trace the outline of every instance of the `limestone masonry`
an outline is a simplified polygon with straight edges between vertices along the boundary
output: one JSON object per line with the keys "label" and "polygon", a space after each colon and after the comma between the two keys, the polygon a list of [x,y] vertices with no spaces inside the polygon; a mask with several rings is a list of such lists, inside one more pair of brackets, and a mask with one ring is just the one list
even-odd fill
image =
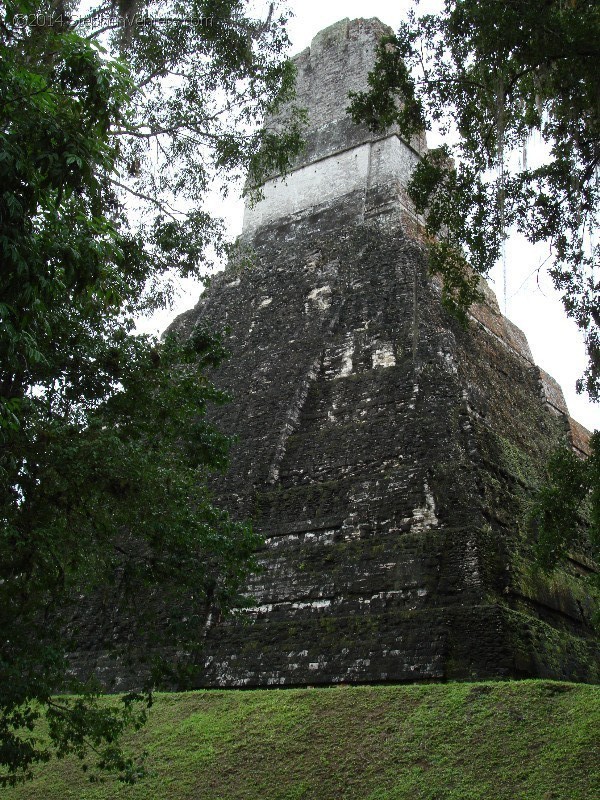
{"label": "limestone masonry", "polygon": [[194,308],[173,325],[186,335],[197,322],[231,330],[226,342],[233,355],[217,374],[217,384],[230,390],[235,400],[215,415],[224,430],[238,435],[230,471],[216,486],[220,498],[239,518],[251,518],[266,540],[261,572],[247,589],[257,602],[245,618],[214,627],[209,637],[203,685],[256,686],[532,675],[598,680],[598,651],[589,626],[590,605],[579,577],[591,567],[583,554],[551,583],[530,573],[530,544],[518,528],[523,501],[551,450],[565,440],[585,452],[586,432],[570,419],[560,387],[534,364],[524,334],[501,315],[491,290],[466,332],[441,309],[439,288],[430,278],[404,186],[425,145],[424,138],[405,143],[394,131],[379,137],[352,123],[346,112],[348,90],[365,89],[378,38],[389,29],[375,19],[340,22],[318,34],[309,48],[296,57],[298,104],[309,109],[308,147],[286,180],[274,178],[264,186],[264,199],[245,213],[243,243],[254,252],[252,267],[228,266]]}
{"label": "limestone masonry", "polygon": [[208,635],[202,686],[240,687],[533,676],[595,681],[600,677],[599,650],[590,625],[591,604],[581,577],[593,569],[584,552],[574,555],[569,569],[545,579],[531,570],[531,544],[520,524],[524,503],[552,449],[565,442],[585,454],[588,433],[570,418],[559,386],[534,364],[524,334],[501,315],[493,293],[485,287],[486,302],[472,311],[471,325],[465,330],[441,308],[439,286],[428,275],[425,253],[404,187],[425,145],[424,137],[406,143],[393,131],[380,137],[352,123],[346,112],[348,90],[364,89],[378,39],[387,29],[377,20],[344,20],[318,34],[309,48],[298,56],[298,104],[309,110],[308,146],[288,178],[267,181],[262,202],[246,210],[242,243],[252,254],[251,264],[233,261],[213,282],[194,309],[179,317],[171,327],[187,336],[197,323],[228,330],[225,343],[233,355],[216,373],[215,382],[232,393],[234,400],[213,413],[222,430],[237,436],[228,473],[214,484],[218,499],[239,518],[250,518],[267,541],[261,555],[262,570],[247,590],[256,600],[255,608],[214,627]]}
{"label": "limestone masonry", "polygon": [[[367,77],[374,64],[376,46],[382,35],[393,32],[376,19],[350,22],[346,20],[320,32],[313,40],[310,47],[294,59],[297,69],[296,104],[309,111],[309,125],[305,150],[294,165],[294,169],[285,181],[275,178],[263,185],[264,199],[255,206],[246,208],[244,218],[244,233],[246,237],[256,236],[262,226],[325,204],[332,204],[355,191],[363,195],[363,207],[359,215],[363,222],[373,212],[380,215],[382,208],[382,193],[386,193],[394,211],[410,209],[404,195],[404,189],[425,146],[425,136],[416,137],[408,144],[391,131],[383,135],[370,133],[366,127],[354,124],[346,111],[349,102],[348,92],[368,89]],[[269,120],[269,125],[276,127],[286,120],[284,111],[279,118]]]}

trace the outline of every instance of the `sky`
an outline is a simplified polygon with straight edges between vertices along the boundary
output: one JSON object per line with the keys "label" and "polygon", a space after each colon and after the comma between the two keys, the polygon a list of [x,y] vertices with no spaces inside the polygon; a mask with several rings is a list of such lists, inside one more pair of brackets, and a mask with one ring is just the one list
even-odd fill
{"label": "sky", "polygon": [[[548,257],[549,251],[545,245],[532,246],[522,238],[511,236],[506,246],[507,294],[507,317],[525,332],[536,363],[556,379],[562,387],[571,415],[589,429],[600,428],[600,406],[589,401],[585,395],[576,395],[575,382],[583,373],[587,361],[582,337],[574,322],[568,319],[549,277],[541,266]],[[311,40],[319,31],[343,18],[374,17],[396,29],[411,5],[410,0],[325,0],[291,0],[287,4],[294,14],[288,25],[288,33],[292,44],[290,56],[309,46]],[[141,327],[145,331],[160,332],[176,314],[188,309],[197,303],[201,288],[197,283],[187,282],[180,285],[180,291],[174,307],[170,312],[146,321]],[[212,210],[226,219],[229,232],[233,238],[242,231],[243,201],[231,199],[224,202],[216,198]],[[502,268],[499,264],[490,275],[490,283],[503,306]],[[419,12],[434,11],[442,4],[437,0],[420,0]],[[440,145],[443,140],[434,134],[428,136],[429,146]],[[265,16],[268,3],[256,0],[256,8],[265,10],[261,16]]]}

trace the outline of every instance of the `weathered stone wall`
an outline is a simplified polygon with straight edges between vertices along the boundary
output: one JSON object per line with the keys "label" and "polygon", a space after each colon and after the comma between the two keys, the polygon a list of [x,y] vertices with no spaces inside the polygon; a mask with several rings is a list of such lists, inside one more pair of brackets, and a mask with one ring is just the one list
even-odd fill
{"label": "weathered stone wall", "polygon": [[240,517],[251,517],[266,540],[261,572],[247,588],[257,601],[254,610],[213,630],[207,643],[202,685],[245,686],[535,675],[591,680],[599,678],[598,651],[589,623],[591,608],[581,576],[589,566],[584,557],[550,583],[531,570],[531,542],[522,530],[523,509],[551,451],[563,441],[585,452],[586,432],[569,418],[560,387],[534,364],[525,335],[500,313],[494,294],[483,282],[485,301],[472,309],[469,330],[464,330],[441,308],[439,284],[429,279],[417,222],[404,192],[408,176],[425,144],[423,136],[408,144],[391,131],[378,138],[346,116],[347,91],[365,89],[378,37],[388,31],[376,20],[345,20],[320,33],[298,58],[298,103],[309,108],[308,146],[286,181],[267,181],[264,200],[246,211],[243,241],[254,253],[254,266],[237,272],[233,262],[194,309],[173,324],[184,336],[198,323],[230,328],[226,341],[234,356],[218,371],[218,383],[232,392],[234,402],[214,413],[220,425],[237,435],[230,472],[214,486],[221,500]]}
{"label": "weathered stone wall", "polygon": [[441,309],[438,286],[429,280],[422,249],[397,226],[355,220],[356,196],[350,195],[342,202],[264,226],[254,241],[256,265],[239,273],[225,271],[195,309],[176,323],[183,334],[197,322],[231,328],[226,342],[235,355],[218,373],[218,383],[234,394],[233,404],[218,410],[218,423],[239,437],[232,454],[232,469],[216,487],[222,500],[240,516],[251,516],[266,539],[263,569],[248,589],[258,602],[254,611],[214,629],[208,643],[203,685],[251,686],[534,675],[593,680],[598,677],[597,652],[589,626],[589,599],[577,575],[565,576],[561,591],[529,576],[529,544],[518,529],[524,500],[550,451],[566,437],[566,416],[549,412],[540,371],[532,362],[523,334],[501,317],[493,302],[474,311],[474,321],[466,332]]}
{"label": "weathered stone wall", "polygon": [[[212,628],[206,641],[201,686],[256,686],[478,678],[533,675],[591,681],[600,679],[599,650],[590,625],[591,605],[582,576],[592,567],[583,554],[573,557],[572,567],[548,579],[531,570],[531,540],[521,524],[525,504],[552,449],[565,441],[585,453],[587,432],[570,419],[560,387],[535,365],[524,334],[500,314],[494,295],[484,284],[485,302],[474,308],[466,331],[441,308],[439,284],[429,278],[417,221],[404,192],[408,171],[424,142],[403,143],[395,134],[377,139],[344,116],[347,90],[364,88],[382,26],[377,20],[345,21],[321,33],[297,59],[300,102],[309,106],[308,147],[285,184],[268,181],[263,201],[247,212],[242,243],[252,254],[252,264],[233,260],[194,308],[176,320],[171,329],[188,336],[196,323],[226,330],[225,343],[233,355],[214,375],[219,386],[230,391],[234,400],[213,413],[222,430],[237,436],[228,472],[213,483],[218,498],[237,518],[251,518],[265,539],[261,568],[248,587],[256,607]],[[123,679],[125,668],[102,662],[102,644],[78,653],[79,665],[101,664],[103,679]],[[99,640],[115,635],[102,630]]]}
{"label": "weathered stone wall", "polygon": [[[380,37],[393,31],[376,19],[352,21],[345,19],[320,32],[312,41],[311,46],[294,58],[297,70],[296,104],[308,112],[305,150],[296,160],[289,175],[284,179],[275,176],[262,187],[264,198],[259,204],[246,207],[244,218],[244,234],[249,237],[266,224],[326,202],[333,202],[353,191],[362,192],[362,208],[358,211],[363,217],[368,214],[375,194],[379,206],[383,194],[387,195],[394,213],[411,210],[404,196],[404,189],[420,155],[426,147],[424,134],[416,136],[408,143],[402,140],[394,128],[381,135],[370,132],[366,125],[354,125],[347,113],[349,91],[365,91],[368,87],[367,77],[375,61],[375,48]],[[279,116],[267,120],[266,125],[276,129],[285,123],[289,112],[285,108]]]}

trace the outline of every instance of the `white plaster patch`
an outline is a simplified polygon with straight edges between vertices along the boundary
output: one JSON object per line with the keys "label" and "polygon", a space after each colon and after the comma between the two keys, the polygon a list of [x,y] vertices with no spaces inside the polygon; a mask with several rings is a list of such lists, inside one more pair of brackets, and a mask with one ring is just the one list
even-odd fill
{"label": "white plaster patch", "polygon": [[260,303],[258,307],[259,308],[263,308],[271,304],[272,302],[272,297],[265,297]]}
{"label": "white plaster patch", "polygon": [[412,513],[413,523],[411,530],[413,532],[423,532],[438,525],[438,519],[435,512],[435,504],[433,495],[426,481],[425,480],[424,486],[425,502],[424,506],[415,508]]}
{"label": "white plaster patch", "polygon": [[392,590],[388,591],[379,592],[371,596],[371,601],[379,599],[382,600],[391,599],[395,597],[404,597],[406,593],[402,590]]}
{"label": "white plaster patch", "polygon": [[377,348],[372,352],[372,365],[374,369],[379,367],[386,368],[395,366],[396,361],[392,344],[388,342],[381,342]]}
{"label": "white plaster patch", "polygon": [[283,536],[279,536],[269,537],[265,539],[265,544],[271,548],[274,549],[299,540],[300,534],[288,534]]}
{"label": "white plaster patch", "polygon": [[342,365],[337,377],[345,377],[351,374],[353,369],[354,342],[350,335],[349,339],[342,354]]}
{"label": "white plaster patch", "polygon": [[307,300],[311,302],[318,310],[323,311],[327,310],[331,305],[331,287],[328,285],[322,287],[313,289],[308,295]]}
{"label": "white plaster patch", "polygon": [[334,530],[325,530],[327,531],[307,532],[304,537],[305,543],[317,543],[323,545],[333,544],[336,531]]}
{"label": "white plaster patch", "polygon": [[248,613],[254,613],[258,614],[269,613],[273,610],[273,604],[266,604],[264,605],[258,606],[247,609]]}
{"label": "white plaster patch", "polygon": [[331,606],[331,600],[327,599],[317,600],[309,602],[294,602],[291,607],[294,609],[303,609],[307,608],[316,609],[326,608]]}
{"label": "white plaster patch", "polygon": [[[281,547],[292,546],[303,541],[307,543],[329,544],[333,544],[336,531],[330,528],[330,530],[312,531],[302,531],[298,533],[289,533],[282,536],[270,536],[264,540],[270,550],[275,550]],[[263,566],[272,563],[272,559],[270,558],[258,562]]]}

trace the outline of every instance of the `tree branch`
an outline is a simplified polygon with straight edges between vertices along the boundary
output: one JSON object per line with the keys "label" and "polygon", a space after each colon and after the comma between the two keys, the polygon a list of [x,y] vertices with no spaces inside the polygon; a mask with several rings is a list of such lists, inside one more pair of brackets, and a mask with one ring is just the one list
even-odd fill
{"label": "tree branch", "polygon": [[175,222],[179,223],[182,220],[174,215],[178,214],[184,217],[184,213],[174,209],[168,210],[170,207],[160,202],[154,198],[146,194],[139,192],[115,179],[111,178],[111,183],[137,197],[150,203],[159,209],[163,213]]}

